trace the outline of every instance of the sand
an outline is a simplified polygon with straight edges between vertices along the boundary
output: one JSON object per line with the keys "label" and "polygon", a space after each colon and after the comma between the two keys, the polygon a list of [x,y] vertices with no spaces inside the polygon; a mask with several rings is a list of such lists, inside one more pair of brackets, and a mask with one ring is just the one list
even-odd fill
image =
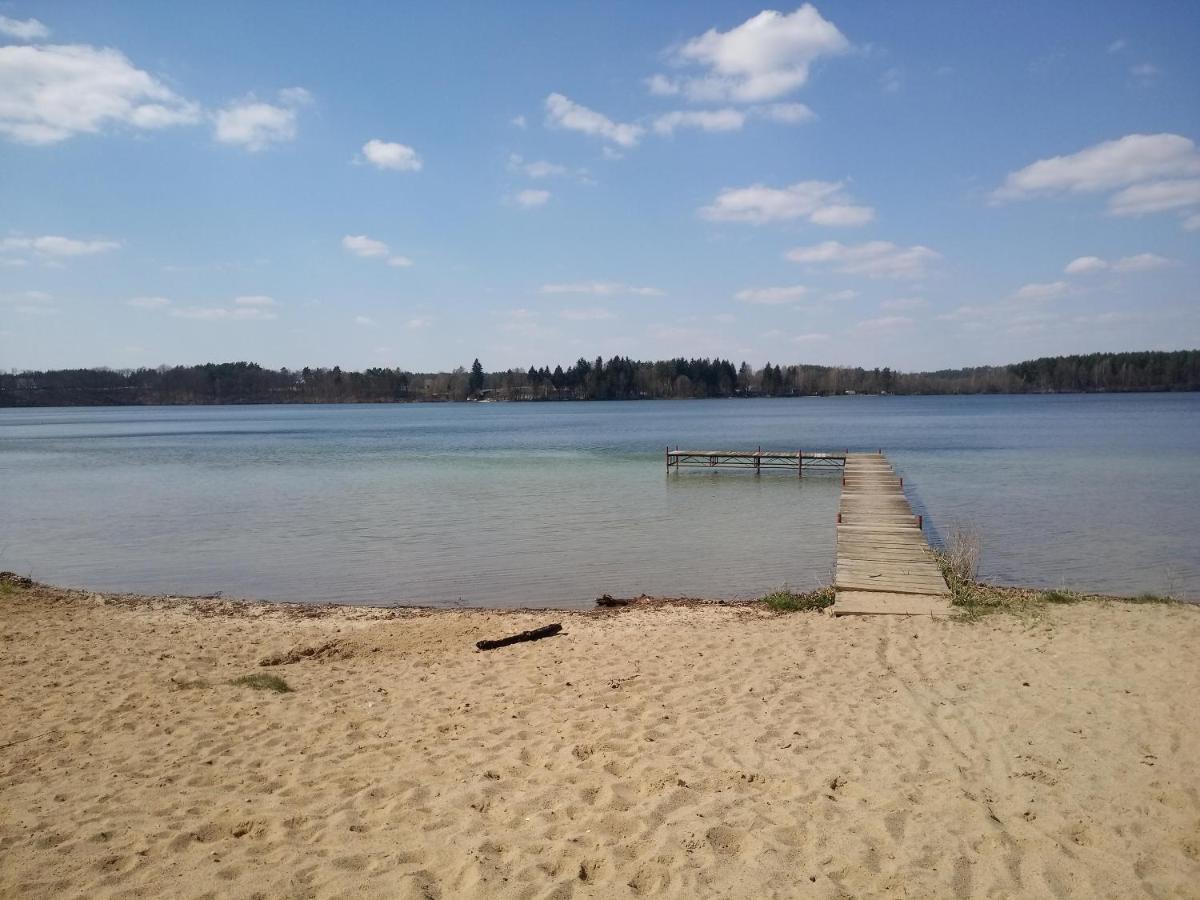
{"label": "sand", "polygon": [[[382,612],[349,609],[308,618],[290,607],[132,600],[34,587],[0,593],[0,895],[7,897],[817,897],[880,896],[1178,897],[1200,895],[1200,608],[1091,603],[1053,609],[1038,617],[995,615],[967,624],[924,618],[834,618],[820,613],[776,614],[745,606],[650,605],[596,613]],[[473,643],[552,621],[564,623],[562,636],[480,654]],[[230,684],[229,679],[255,671],[282,675],[295,691],[282,695]],[[323,654],[263,670],[257,663],[268,654],[325,646]]]}

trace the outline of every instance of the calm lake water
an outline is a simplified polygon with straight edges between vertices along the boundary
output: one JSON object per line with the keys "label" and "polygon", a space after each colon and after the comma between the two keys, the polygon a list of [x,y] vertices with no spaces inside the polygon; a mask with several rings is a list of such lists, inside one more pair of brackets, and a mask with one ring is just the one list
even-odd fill
{"label": "calm lake water", "polygon": [[1000,582],[1124,593],[1155,592],[1200,597],[1200,394],[1003,397],[871,397],[611,403],[135,408],[0,410],[0,566],[53,583],[103,589],[380,604],[587,606],[598,594],[753,597],[784,583],[807,589],[831,578],[840,478],[696,471],[665,475],[666,447],[886,450],[935,541],[959,522],[973,525],[983,536],[982,575]]}

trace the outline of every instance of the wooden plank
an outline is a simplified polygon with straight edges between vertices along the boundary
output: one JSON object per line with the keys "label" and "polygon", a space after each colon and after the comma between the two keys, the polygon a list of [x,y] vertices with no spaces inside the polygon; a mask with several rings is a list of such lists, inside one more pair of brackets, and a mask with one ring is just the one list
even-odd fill
{"label": "wooden plank", "polygon": [[845,462],[837,528],[834,614],[947,614],[952,611],[948,601],[949,591],[903,489],[902,482],[883,455],[848,455]]}

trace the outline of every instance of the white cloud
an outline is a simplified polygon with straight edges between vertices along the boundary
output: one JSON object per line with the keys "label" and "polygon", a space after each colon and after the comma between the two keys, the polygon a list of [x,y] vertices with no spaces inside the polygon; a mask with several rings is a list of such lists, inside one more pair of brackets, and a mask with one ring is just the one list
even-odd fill
{"label": "white cloud", "polygon": [[942,321],[973,324],[993,317],[995,310],[987,307],[968,305],[962,305],[950,312],[937,315],[934,319]]}
{"label": "white cloud", "polygon": [[421,171],[424,162],[412,147],[403,144],[371,139],[362,146],[362,155],[364,159],[378,169],[400,171]]}
{"label": "white cloud", "polygon": [[827,302],[835,302],[853,300],[859,296],[859,292],[852,289],[843,289],[838,291],[826,293],[822,299]]}
{"label": "white cloud", "polygon": [[832,337],[826,333],[817,333],[805,333],[797,335],[792,338],[792,342],[798,344],[803,344],[829,341]]}
{"label": "white cloud", "polygon": [[392,255],[388,245],[382,241],[377,240],[364,235],[347,235],[342,238],[341,244],[344,250],[358,257],[367,258],[385,259],[387,264],[394,267],[408,267],[412,265],[412,260],[407,257],[396,255]]}
{"label": "white cloud", "polygon": [[837,272],[880,278],[919,278],[925,275],[929,266],[941,257],[935,250],[919,245],[903,247],[887,241],[874,241],[856,245],[846,245],[836,241],[828,241],[816,245],[794,249],[785,255],[791,261],[813,265],[829,265]]}
{"label": "white cloud", "polygon": [[171,301],[167,298],[159,296],[145,296],[132,298],[126,301],[127,305],[137,308],[151,310],[156,309],[160,309],[171,304]]}
{"label": "white cloud", "polygon": [[901,69],[894,67],[885,71],[880,79],[880,85],[882,90],[886,93],[895,93],[899,92],[903,85],[903,73]]}
{"label": "white cloud", "polygon": [[1172,260],[1152,253],[1143,253],[1119,259],[1113,266],[1114,270],[1120,272],[1130,272],[1145,271],[1164,267],[1172,265]]}
{"label": "white cloud", "polygon": [[1136,216],[1200,205],[1200,178],[1155,181],[1131,185],[1111,196],[1108,202],[1108,209],[1111,214],[1118,216]]}
{"label": "white cloud", "polygon": [[676,63],[700,65],[708,70],[704,75],[674,81],[663,76],[653,76],[648,83],[652,92],[660,95],[682,92],[692,99],[701,101],[730,100],[741,102],[755,102],[778,98],[806,84],[811,66],[819,58],[847,52],[850,45],[846,38],[809,3],[789,14],[766,9],[725,33],[712,29],[684,43],[674,54]]}
{"label": "white cloud", "polygon": [[15,237],[0,239],[0,253],[31,253],[46,259],[56,259],[92,255],[113,251],[121,246],[119,242],[106,240],[79,240],[56,235],[48,235],[31,238]]}
{"label": "white cloud", "polygon": [[1097,144],[1073,154],[1039,160],[1024,168],[1009,174],[1003,186],[993,192],[992,197],[997,201],[1021,199],[1037,195],[1064,191],[1079,192],[1092,192],[1115,189],[1127,185],[1158,179],[1200,175],[1200,155],[1193,141],[1180,135],[1161,133],[1152,135],[1134,134]]}
{"label": "white cloud", "polygon": [[546,121],[547,127],[577,131],[588,135],[600,137],[627,149],[636,146],[644,130],[640,125],[617,123],[602,114],[581,105],[558,93],[552,93],[544,100],[547,113]]}
{"label": "white cloud", "polygon": [[672,135],[677,128],[693,128],[709,132],[732,131],[740,130],[744,124],[746,116],[743,112],[730,108],[713,110],[673,111],[658,116],[653,123],[654,131],[661,135]]}
{"label": "white cloud", "polygon": [[1107,48],[1109,53],[1116,53],[1126,48],[1127,42],[1125,39],[1121,38],[1113,41]]}
{"label": "white cloud", "polygon": [[370,238],[365,235],[345,235],[341,242],[344,249],[357,256],[366,258],[387,256],[389,252],[388,245],[381,241]]}
{"label": "white cloud", "polygon": [[272,297],[263,295],[247,295],[234,298],[234,305],[247,308],[267,308],[279,305]]}
{"label": "white cloud", "polygon": [[1186,216],[1181,224],[1185,230],[1192,231],[1200,230],[1200,212]]}
{"label": "white cloud", "polygon": [[1145,271],[1173,265],[1173,260],[1151,253],[1142,253],[1136,255],[1128,256],[1111,263],[1101,258],[1093,256],[1081,257],[1071,261],[1064,269],[1065,274],[1076,275],[1111,269],[1117,272],[1134,272]]}
{"label": "white cloud", "polygon": [[1083,256],[1075,259],[1068,263],[1064,269],[1064,273],[1070,275],[1083,274],[1108,268],[1108,263],[1103,259],[1093,256]]}
{"label": "white cloud", "polygon": [[915,323],[912,318],[904,316],[885,316],[862,321],[857,324],[856,328],[863,331],[884,333],[910,328]]}
{"label": "white cloud", "polygon": [[571,321],[598,321],[616,318],[611,311],[602,307],[593,307],[591,308],[569,309],[560,311],[560,316],[565,319]]}
{"label": "white cloud", "polygon": [[1141,63],[1130,68],[1131,75],[1143,81],[1151,81],[1161,74],[1161,70],[1156,66],[1150,63]]}
{"label": "white cloud", "polygon": [[775,287],[739,290],[734,296],[737,300],[751,304],[778,305],[800,299],[809,293],[809,288],[799,285]]}
{"label": "white cloud", "polygon": [[517,193],[514,198],[515,202],[520,206],[524,208],[531,208],[545,205],[551,197],[551,193],[543,189],[525,189]]}
{"label": "white cloud", "polygon": [[874,219],[874,211],[871,207],[851,205],[843,190],[843,182],[803,181],[780,189],[757,184],[745,188],[727,189],[721,192],[712,204],[698,210],[701,216],[712,221],[749,223],[757,225],[804,218],[816,224],[839,227],[862,225]]}
{"label": "white cloud", "polygon": [[527,122],[526,118],[523,114],[513,117],[509,123],[518,128],[523,129],[527,128]]}
{"label": "white cloud", "polygon": [[200,107],[181,98],[145,71],[138,69],[117,50],[81,45],[21,46],[0,46],[0,133],[21,143],[49,145],[81,133],[94,133],[111,124],[141,129],[152,129],[200,121]]}
{"label": "white cloud", "polygon": [[37,19],[18,20],[0,15],[0,34],[19,40],[27,41],[40,40],[49,36],[51,30]]}
{"label": "white cloud", "polygon": [[374,325],[374,320],[367,316],[363,315],[358,315],[353,318],[353,322],[358,325],[365,326]]}
{"label": "white cloud", "polygon": [[570,283],[545,284],[541,288],[541,294],[587,294],[604,296],[626,294],[640,296],[664,296],[665,292],[654,287],[635,286],[617,282],[578,282]]}
{"label": "white cloud", "polygon": [[682,92],[678,82],[672,80],[661,74],[655,74],[645,79],[645,83],[649,92],[654,95],[659,96],[675,96]]}
{"label": "white cloud", "polygon": [[177,318],[202,321],[270,321],[278,318],[276,313],[260,307],[188,307],[171,310],[170,315]]}
{"label": "white cloud", "polygon": [[779,123],[790,124],[797,124],[809,121],[815,118],[813,111],[803,103],[776,103],[750,107],[749,111],[752,115]]}
{"label": "white cloud", "polygon": [[1012,295],[1012,299],[1020,301],[1032,301],[1039,302],[1057,299],[1068,295],[1074,290],[1069,283],[1060,280],[1055,282],[1043,283],[1030,283],[1021,287]]}
{"label": "white cloud", "polygon": [[433,317],[429,316],[420,316],[409,319],[406,325],[409,330],[421,330],[430,327],[434,321]]}
{"label": "white cloud", "polygon": [[304,88],[289,88],[278,92],[279,105],[263,102],[250,95],[215,112],[215,139],[222,143],[241,146],[251,152],[260,152],[273,144],[294,140],[297,129],[298,107],[312,99]]}
{"label": "white cloud", "polygon": [[509,158],[509,169],[534,179],[539,179],[566,175],[569,171],[566,166],[549,162],[544,160],[528,161],[518,154],[511,154]]}
{"label": "white cloud", "polygon": [[909,297],[907,298],[897,298],[885,300],[880,304],[881,309],[893,311],[899,311],[914,310],[924,308],[928,306],[928,301],[923,298],[915,297]]}

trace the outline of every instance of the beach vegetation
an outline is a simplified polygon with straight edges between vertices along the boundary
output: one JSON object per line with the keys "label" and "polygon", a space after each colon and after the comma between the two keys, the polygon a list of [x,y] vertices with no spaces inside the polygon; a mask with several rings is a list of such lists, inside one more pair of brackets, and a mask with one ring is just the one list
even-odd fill
{"label": "beach vegetation", "polygon": [[769,608],[777,612],[789,612],[821,610],[833,605],[835,598],[835,592],[832,586],[823,587],[816,590],[802,593],[796,592],[785,586],[762,597],[761,602]]}
{"label": "beach vegetation", "polygon": [[276,675],[261,673],[255,673],[241,676],[232,680],[230,684],[243,686],[258,690],[267,690],[278,693],[288,693],[294,691],[284,679]]}

